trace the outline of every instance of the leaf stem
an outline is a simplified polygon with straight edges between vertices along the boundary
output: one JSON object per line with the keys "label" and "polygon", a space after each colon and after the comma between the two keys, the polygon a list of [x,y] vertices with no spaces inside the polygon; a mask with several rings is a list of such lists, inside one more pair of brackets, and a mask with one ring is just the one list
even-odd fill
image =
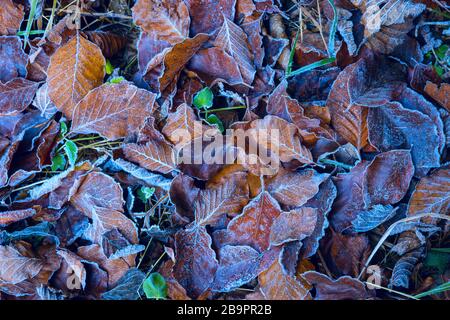
{"label": "leaf stem", "polygon": [[199,112],[204,113],[206,114],[212,112],[217,112],[233,110],[240,109],[244,109],[247,107],[245,106],[236,106],[234,107],[219,108],[217,109],[203,110]]}

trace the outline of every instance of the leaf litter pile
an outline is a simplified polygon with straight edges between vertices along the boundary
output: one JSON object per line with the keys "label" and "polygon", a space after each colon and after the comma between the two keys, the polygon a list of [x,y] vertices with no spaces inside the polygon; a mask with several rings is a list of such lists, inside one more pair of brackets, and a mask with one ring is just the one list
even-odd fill
{"label": "leaf litter pile", "polygon": [[[450,7],[445,0],[17,0],[1,0],[0,17],[0,299],[295,299],[445,299],[449,297],[450,263],[449,239],[450,175],[448,147],[450,143]],[[278,130],[279,138],[270,142],[268,152],[278,152],[277,170],[267,174],[267,164],[248,148],[239,149],[241,157],[230,163],[176,162],[177,129],[189,133],[183,142],[188,145],[202,138],[195,129],[195,123],[218,136],[237,129],[251,141],[255,129]],[[223,150],[204,144],[199,153]],[[257,159],[253,165],[241,159]]]}

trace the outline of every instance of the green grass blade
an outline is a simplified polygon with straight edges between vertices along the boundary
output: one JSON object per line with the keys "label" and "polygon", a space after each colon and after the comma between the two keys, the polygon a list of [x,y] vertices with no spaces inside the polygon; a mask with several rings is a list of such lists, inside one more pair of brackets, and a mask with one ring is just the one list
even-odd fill
{"label": "green grass blade", "polygon": [[38,0],[32,0],[30,1],[31,3],[30,10],[26,27],[26,29],[24,37],[24,47],[28,44],[29,40],[29,38],[33,22],[34,22],[35,15],[38,2]]}
{"label": "green grass blade", "polygon": [[418,294],[413,297],[417,298],[421,298],[429,295],[438,294],[448,290],[450,290],[450,280],[449,282],[442,284],[435,288],[425,292]]}
{"label": "green grass blade", "polygon": [[300,68],[290,73],[287,77],[291,77],[317,68],[319,67],[333,63],[336,59],[333,57],[331,58],[327,58],[310,64]]}
{"label": "green grass blade", "polygon": [[300,33],[300,25],[297,31],[296,36],[292,45],[289,57],[288,66],[287,64],[286,76],[288,76],[291,74],[292,70],[293,61],[295,54],[296,44],[297,44]]}

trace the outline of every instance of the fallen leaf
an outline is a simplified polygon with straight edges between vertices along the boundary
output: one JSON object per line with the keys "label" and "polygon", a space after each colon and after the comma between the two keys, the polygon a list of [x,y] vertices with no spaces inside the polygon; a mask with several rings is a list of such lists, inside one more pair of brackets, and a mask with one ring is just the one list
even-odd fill
{"label": "fallen leaf", "polygon": [[137,25],[152,38],[167,42],[173,45],[174,44],[181,42],[188,37],[189,33],[190,18],[188,9],[185,3],[181,1],[167,0],[160,1],[150,0],[139,0],[133,7],[133,19],[136,25]]}
{"label": "fallen leaf", "polygon": [[52,101],[56,106],[68,119],[72,119],[75,106],[93,89],[101,85],[105,74],[105,60],[99,48],[94,44],[87,40],[78,33],[78,34],[61,47],[52,55],[47,73],[48,93]]}
{"label": "fallen leaf", "polygon": [[97,88],[90,91],[73,109],[71,131],[77,133],[97,133],[111,140],[127,137],[144,126],[145,119],[153,113],[156,95],[125,82],[118,84],[105,84]]}
{"label": "fallen leaf", "polygon": [[6,246],[0,246],[0,281],[12,284],[17,284],[25,280],[30,279],[36,276],[42,269],[44,265],[43,261],[37,258],[31,257],[24,255],[20,252],[13,246],[8,245]]}
{"label": "fallen leaf", "polygon": [[263,192],[255,198],[244,208],[242,213],[231,220],[227,228],[227,236],[231,244],[249,245],[260,252],[262,252],[269,248],[270,242],[270,231],[275,220],[282,212],[276,200],[270,196],[268,192]]}
{"label": "fallen leaf", "polygon": [[187,4],[191,18],[191,33],[195,35],[199,33],[210,33],[212,32],[221,26],[225,18],[232,19],[234,18],[235,12],[236,0],[208,0],[204,1],[200,0],[186,0],[185,3]]}
{"label": "fallen leaf", "polygon": [[186,290],[189,296],[196,298],[210,288],[213,282],[215,273],[218,267],[218,263],[215,252],[211,248],[211,239],[205,228],[200,226],[178,231],[175,235],[175,243],[176,261],[173,268],[173,273],[175,278]]}
{"label": "fallen leaf", "polygon": [[22,48],[22,42],[20,38],[15,36],[0,36],[0,59],[2,62],[2,67],[0,73],[0,82],[5,83],[18,77],[22,77],[24,78],[27,74],[27,69],[26,69],[28,57],[24,52]]}
{"label": "fallen leaf", "polygon": [[297,209],[286,212],[282,212],[274,221],[271,227],[270,236],[270,246],[276,246],[293,241],[297,241],[302,240],[312,234],[315,228],[317,220],[317,210],[313,208],[304,207]]}
{"label": "fallen leaf", "polygon": [[150,141],[145,144],[141,145],[131,143],[123,145],[123,151],[127,160],[140,164],[138,165],[149,170],[164,173],[168,173],[176,170],[175,156],[173,148],[168,143],[164,143],[157,141]]}
{"label": "fallen leaf", "polygon": [[0,11],[0,35],[15,35],[19,28],[23,20],[25,13],[24,7],[20,4],[16,4],[13,0],[5,0],[2,7]]}
{"label": "fallen leaf", "polygon": [[24,210],[20,210],[8,211],[0,212],[0,226],[5,226],[31,217],[35,215],[36,214],[36,210],[32,209],[26,209]]}

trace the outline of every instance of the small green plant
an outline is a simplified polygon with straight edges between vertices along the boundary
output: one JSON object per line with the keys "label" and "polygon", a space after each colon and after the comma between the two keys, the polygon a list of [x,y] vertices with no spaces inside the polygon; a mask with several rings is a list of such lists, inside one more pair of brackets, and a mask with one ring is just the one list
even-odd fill
{"label": "small green plant", "polygon": [[105,70],[107,75],[111,75],[112,74],[114,70],[114,66],[111,64],[110,60],[106,60]]}
{"label": "small green plant", "polygon": [[54,171],[64,170],[66,165],[66,160],[63,154],[59,153],[52,158],[51,170]]}
{"label": "small green plant", "polygon": [[145,294],[148,299],[165,299],[167,296],[167,286],[166,282],[164,278],[160,273],[156,272],[150,274],[143,284],[143,289]]}
{"label": "small green plant", "polygon": [[76,144],[71,140],[66,139],[66,141],[63,147],[67,157],[70,165],[73,166],[74,166],[78,157],[78,148]]}
{"label": "small green plant", "polygon": [[213,99],[214,97],[213,93],[209,87],[206,87],[201,90],[194,95],[193,102],[194,106],[201,110],[206,110],[212,107],[213,103]]}
{"label": "small green plant", "polygon": [[125,78],[121,76],[117,76],[119,77],[114,77],[108,81],[110,82],[108,83],[114,84],[118,84],[125,80]]}
{"label": "small green plant", "polygon": [[144,203],[147,203],[150,198],[151,198],[155,191],[155,188],[152,187],[152,188],[144,186],[143,186],[137,190],[137,195],[140,200]]}

